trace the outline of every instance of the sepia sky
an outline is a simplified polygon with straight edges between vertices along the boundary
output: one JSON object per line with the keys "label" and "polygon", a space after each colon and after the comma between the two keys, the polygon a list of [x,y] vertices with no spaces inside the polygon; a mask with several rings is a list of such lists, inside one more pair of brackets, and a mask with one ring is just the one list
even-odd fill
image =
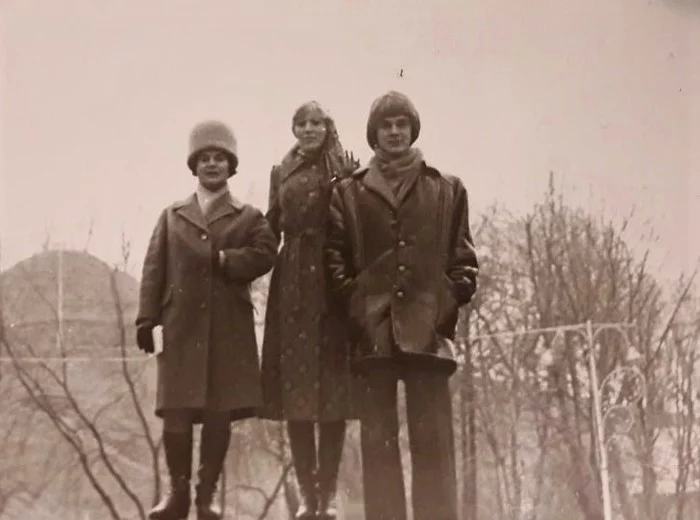
{"label": "sepia sky", "polygon": [[571,202],[619,218],[635,207],[638,225],[630,235],[634,243],[650,225],[659,236],[653,260],[661,276],[672,277],[696,264],[700,249],[700,3],[693,0],[451,0],[278,0],[274,1],[92,0],[1,0],[0,38],[0,226],[3,269],[37,251],[48,235],[55,244],[84,248],[108,262],[119,262],[122,232],[132,243],[129,271],[138,276],[148,237],[162,207],[191,193],[195,183],[185,166],[188,132],[200,119],[219,118],[232,125],[239,141],[240,173],[231,184],[236,195],[265,209],[270,169],[293,143],[290,117],[297,106],[310,99],[320,100],[334,116],[344,145],[365,161],[371,155],[364,136],[368,108],[374,98],[390,89],[402,90],[414,100],[423,121],[418,145],[435,166],[462,178],[470,193],[473,222],[494,201],[517,213],[526,212],[543,196],[551,170]]}

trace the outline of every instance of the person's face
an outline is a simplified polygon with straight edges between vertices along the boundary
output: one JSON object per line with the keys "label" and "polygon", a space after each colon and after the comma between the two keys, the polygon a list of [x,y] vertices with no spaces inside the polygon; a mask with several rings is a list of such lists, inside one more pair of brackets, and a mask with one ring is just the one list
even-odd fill
{"label": "person's face", "polygon": [[229,160],[227,154],[218,149],[206,149],[198,154],[196,162],[196,175],[201,185],[205,188],[211,191],[216,191],[225,185],[229,177]]}
{"label": "person's face", "polygon": [[314,152],[321,148],[326,138],[327,130],[323,116],[318,110],[312,110],[303,115],[296,120],[293,125],[293,132],[298,141],[299,148],[304,152]]}
{"label": "person's face", "polygon": [[392,156],[399,156],[403,154],[410,148],[411,144],[412,131],[410,119],[406,116],[402,115],[385,117],[379,124],[377,131],[377,144],[380,149]]}

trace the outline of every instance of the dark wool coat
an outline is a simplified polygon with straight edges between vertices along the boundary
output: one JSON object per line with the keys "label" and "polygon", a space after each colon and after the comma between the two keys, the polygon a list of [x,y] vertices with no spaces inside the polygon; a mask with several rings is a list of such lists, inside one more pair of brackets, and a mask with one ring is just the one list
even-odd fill
{"label": "dark wool coat", "polygon": [[[227,194],[214,202],[207,219],[202,214],[195,195],[164,210],[157,222],[149,244],[143,267],[137,323],[148,322],[163,325],[164,343],[163,351],[157,357],[158,379],[155,414],[161,416],[164,409],[184,409],[230,411],[232,419],[250,416],[261,403],[261,389],[258,353],[254,329],[254,308],[251,300],[250,282],[269,271],[276,256],[277,240],[261,212],[251,206],[243,205]],[[222,269],[215,260],[217,250],[224,250],[227,259]]]}
{"label": "dark wool coat", "polygon": [[291,152],[271,172],[270,201],[267,216],[275,233],[285,238],[272,274],[267,306],[262,356],[262,372],[265,405],[261,412],[262,417],[273,419],[325,421],[349,418],[351,403],[351,380],[347,336],[342,315],[328,298],[327,273],[324,267],[324,247],[333,174],[323,155],[314,164],[305,164],[299,156]]}
{"label": "dark wool coat", "polygon": [[469,302],[475,290],[478,265],[469,226],[467,193],[459,178],[442,175],[438,170],[423,164],[421,171],[403,199],[398,201],[377,170],[363,168],[336,185],[332,197],[327,259],[334,287],[346,303],[353,335],[356,342],[355,359],[362,362],[384,360],[398,354],[408,356],[423,366],[431,366],[451,372],[457,365],[440,346],[446,345],[445,338],[453,339],[460,306]]}

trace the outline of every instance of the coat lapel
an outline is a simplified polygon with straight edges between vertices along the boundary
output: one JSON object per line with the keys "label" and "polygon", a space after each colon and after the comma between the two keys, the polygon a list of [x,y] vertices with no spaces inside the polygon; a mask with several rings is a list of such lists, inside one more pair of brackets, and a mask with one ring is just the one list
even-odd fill
{"label": "coat lapel", "polygon": [[416,184],[423,171],[423,165],[421,165],[420,169],[416,172],[408,179],[402,184],[396,197],[399,205],[402,205],[406,200],[409,195]]}
{"label": "coat lapel", "polygon": [[395,212],[398,208],[398,202],[389,185],[382,177],[376,166],[370,165],[364,177],[363,182],[365,187],[379,195],[385,202],[391,206]]}
{"label": "coat lapel", "polygon": [[177,210],[177,213],[194,225],[202,230],[207,231],[209,230],[206,220],[200,208],[195,194],[193,194],[187,198]]}
{"label": "coat lapel", "polygon": [[301,167],[303,163],[303,159],[299,155],[295,153],[294,148],[283,158],[279,167],[279,181],[281,185],[287,178]]}
{"label": "coat lapel", "polygon": [[243,205],[228,192],[227,192],[213,202],[207,216],[207,220],[210,224],[221,218],[240,212]]}

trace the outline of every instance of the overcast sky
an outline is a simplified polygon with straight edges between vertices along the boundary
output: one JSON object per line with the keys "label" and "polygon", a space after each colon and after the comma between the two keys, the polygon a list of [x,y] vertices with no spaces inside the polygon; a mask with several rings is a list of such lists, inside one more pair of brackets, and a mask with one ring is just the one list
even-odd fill
{"label": "overcast sky", "polygon": [[191,193],[195,184],[185,165],[190,127],[202,119],[219,118],[232,125],[239,141],[240,173],[231,185],[238,196],[265,209],[270,168],[293,143],[290,117],[300,103],[316,98],[334,114],[343,144],[365,160],[371,155],[364,137],[368,108],[374,98],[390,89],[402,90],[414,100],[424,124],[418,145],[435,166],[462,178],[470,192],[473,220],[495,200],[517,213],[527,211],[544,193],[550,170],[574,203],[620,216],[636,205],[638,222],[650,221],[660,238],[654,260],[665,277],[693,267],[700,253],[700,2],[689,0],[497,0],[481,1],[393,0],[241,1],[123,0],[0,0],[1,36],[0,189],[2,264],[5,268],[38,250],[47,233],[54,242],[83,249],[92,222],[93,234],[87,250],[109,262],[119,261],[121,231],[133,242],[130,272],[138,276],[148,236],[162,207]]}

